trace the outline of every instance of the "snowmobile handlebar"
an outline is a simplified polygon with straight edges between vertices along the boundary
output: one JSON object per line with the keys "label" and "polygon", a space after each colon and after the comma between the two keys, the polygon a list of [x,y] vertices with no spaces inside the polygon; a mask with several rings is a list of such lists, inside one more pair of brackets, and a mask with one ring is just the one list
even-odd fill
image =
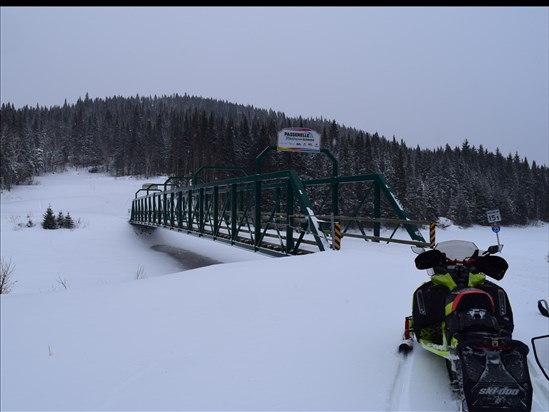
{"label": "snowmobile handlebar", "polygon": [[474,264],[476,259],[475,258],[471,258],[463,260],[453,259],[449,259],[447,258],[446,260],[447,264],[453,265],[470,266]]}
{"label": "snowmobile handlebar", "polygon": [[417,269],[431,269],[437,267],[446,269],[450,272],[456,272],[456,268],[461,267],[458,272],[481,272],[488,276],[497,280],[501,280],[508,268],[508,264],[504,258],[491,255],[490,249],[482,255],[478,257],[478,249],[471,257],[461,260],[448,258],[445,253],[433,248],[420,254],[415,259],[415,264]]}

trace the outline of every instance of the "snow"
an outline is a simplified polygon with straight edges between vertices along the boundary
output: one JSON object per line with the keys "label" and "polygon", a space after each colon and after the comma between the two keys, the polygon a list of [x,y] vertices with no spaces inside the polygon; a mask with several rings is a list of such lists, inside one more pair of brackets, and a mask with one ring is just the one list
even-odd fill
{"label": "snow", "polygon": [[[165,229],[143,232],[128,223],[130,202],[144,182],[164,182],[167,177],[152,179],[116,178],[72,168],[68,172],[38,177],[34,184],[1,193],[1,258],[14,264],[12,292],[1,296],[1,410],[88,410],[280,410],[455,411],[460,407],[450,391],[444,361],[417,346],[407,358],[397,353],[405,316],[411,312],[411,294],[428,276],[415,268],[410,245],[375,243],[343,237],[340,251],[331,250],[303,256],[269,257],[223,243]],[[536,307],[538,299],[549,299],[548,224],[525,227],[503,227],[499,235],[510,269],[500,283],[507,291],[515,312],[515,337],[531,346],[530,338],[549,333],[549,319],[541,316]],[[473,240],[481,249],[497,243],[495,234],[487,227],[460,228],[449,224],[436,230],[437,241],[456,239]],[[533,411],[549,411],[549,384],[534,363],[532,350],[528,356],[534,389]],[[185,270],[176,259],[158,250],[160,245],[205,255],[221,263]],[[49,204],[55,212],[69,213],[79,226],[74,229],[45,230],[39,225]],[[29,215],[36,227],[26,227]]]}

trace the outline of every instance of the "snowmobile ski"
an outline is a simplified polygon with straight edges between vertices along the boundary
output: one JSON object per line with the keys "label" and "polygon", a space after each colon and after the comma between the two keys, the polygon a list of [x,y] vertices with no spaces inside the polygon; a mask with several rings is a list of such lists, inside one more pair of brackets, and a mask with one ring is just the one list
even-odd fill
{"label": "snowmobile ski", "polygon": [[400,344],[398,348],[399,353],[407,354],[408,353],[413,350],[413,341],[410,337],[410,339],[403,339]]}
{"label": "snowmobile ski", "polygon": [[412,331],[411,324],[412,320],[410,316],[405,318],[404,331],[402,340],[398,348],[399,353],[403,353],[405,355],[413,349],[413,344]]}

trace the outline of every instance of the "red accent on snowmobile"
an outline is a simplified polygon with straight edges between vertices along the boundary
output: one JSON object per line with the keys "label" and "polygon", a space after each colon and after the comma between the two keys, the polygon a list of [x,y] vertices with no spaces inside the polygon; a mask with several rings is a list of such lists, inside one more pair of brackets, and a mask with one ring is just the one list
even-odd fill
{"label": "red accent on snowmobile", "polygon": [[457,295],[452,303],[451,312],[451,313],[455,312],[462,298],[467,295],[474,294],[479,294],[484,295],[489,298],[489,300],[491,304],[491,312],[493,313],[495,310],[495,305],[492,297],[489,293],[482,290],[476,289],[472,289],[470,290],[466,290],[462,292],[461,292]]}
{"label": "red accent on snowmobile", "polygon": [[405,317],[404,337],[404,339],[409,339],[411,338],[410,331],[410,321],[409,317]]}

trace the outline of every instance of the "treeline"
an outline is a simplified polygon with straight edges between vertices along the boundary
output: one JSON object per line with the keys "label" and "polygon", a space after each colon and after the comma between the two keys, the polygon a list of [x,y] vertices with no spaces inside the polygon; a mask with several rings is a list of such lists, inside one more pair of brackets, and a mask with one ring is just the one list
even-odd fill
{"label": "treeline", "polygon": [[[403,142],[337,124],[335,120],[286,117],[284,113],[194,96],[176,95],[159,97],[113,97],[102,99],[90,99],[87,95],[74,104],[48,107],[24,107],[16,110],[12,104],[3,104],[0,109],[0,182],[2,189],[10,190],[13,185],[28,183],[37,175],[63,170],[67,165],[90,168],[116,176],[139,175],[148,177],[161,175],[188,176],[203,166],[238,166],[254,174],[256,156],[268,146],[276,144],[277,132],[283,128],[295,126],[312,128],[320,133],[322,147],[328,149],[339,162],[339,175],[382,173],[394,189],[400,201],[413,218],[431,220],[444,216],[461,225],[486,224],[486,210],[499,208],[506,224],[526,224],[540,220],[549,222],[549,172],[546,164],[541,166],[515,155],[488,152],[483,146],[471,146],[466,139],[460,147],[445,146],[433,150],[409,147]],[[294,153],[274,153],[262,159],[261,172],[295,169],[303,179],[331,176],[331,162],[325,156]],[[221,178],[234,176],[231,171],[217,172],[206,170],[205,178]]]}

